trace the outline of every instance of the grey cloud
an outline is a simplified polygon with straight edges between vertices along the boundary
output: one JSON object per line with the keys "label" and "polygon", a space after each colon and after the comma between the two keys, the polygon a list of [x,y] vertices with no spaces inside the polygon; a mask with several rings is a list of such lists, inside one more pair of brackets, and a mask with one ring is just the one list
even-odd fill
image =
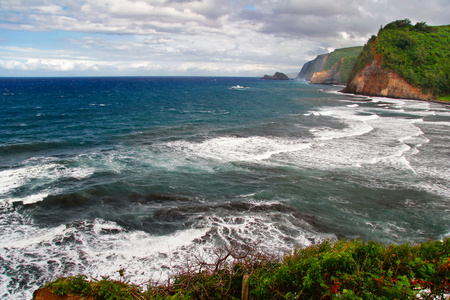
{"label": "grey cloud", "polygon": [[[413,22],[424,21],[431,25],[447,24],[450,13],[450,1],[446,0],[307,0],[58,0],[0,0],[0,28],[14,30],[80,32],[83,37],[64,40],[60,45],[61,49],[69,49],[73,58],[86,56],[87,61],[101,61],[94,66],[104,70],[107,66],[107,61],[123,70],[135,60],[137,68],[145,69],[178,65],[186,62],[184,70],[192,70],[192,66],[208,64],[211,70],[226,69],[229,63],[229,69],[261,72],[264,68],[282,70],[300,64],[334,48],[364,44],[371,35],[376,33],[380,26],[397,19],[410,18]],[[67,61],[61,62],[67,69],[71,66]],[[14,67],[14,63],[9,63],[10,68]],[[13,51],[5,51],[9,56]]]}
{"label": "grey cloud", "polygon": [[306,54],[314,57],[318,55],[329,53],[331,47],[333,46],[329,45],[325,45],[327,46],[320,46],[311,50],[307,51]]}
{"label": "grey cloud", "polygon": [[248,21],[258,25],[259,30],[264,33],[303,38],[317,39],[339,37],[341,32],[345,32],[348,37],[357,40],[375,34],[379,27],[397,19],[409,18],[416,21],[424,21],[435,25],[448,23],[448,16],[450,12],[450,1],[444,0],[427,1],[417,0],[388,1],[384,0],[317,0],[313,1],[295,0],[281,0],[265,1],[255,1],[255,11],[244,11],[239,15]]}
{"label": "grey cloud", "polygon": [[365,1],[345,0],[338,1],[334,0],[327,0],[305,1],[297,1],[289,0],[287,1],[281,1],[275,8],[274,6],[273,12],[275,15],[280,14],[293,14],[298,16],[311,15],[323,17],[338,15],[352,15],[357,13],[357,7],[360,3]]}

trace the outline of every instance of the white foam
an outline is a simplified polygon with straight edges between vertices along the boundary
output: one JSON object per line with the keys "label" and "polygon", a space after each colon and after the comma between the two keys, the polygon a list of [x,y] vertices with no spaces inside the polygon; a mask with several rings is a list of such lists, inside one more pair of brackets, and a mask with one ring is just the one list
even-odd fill
{"label": "white foam", "polygon": [[[10,203],[17,202],[21,202],[25,205],[26,205],[43,201],[45,198],[49,196],[49,193],[47,192],[42,192],[44,193],[40,193],[27,196],[23,197],[11,198],[7,198],[8,202]],[[56,193],[56,189],[52,192]]]}
{"label": "white foam", "polygon": [[200,143],[195,143],[184,141],[171,142],[165,145],[176,150],[176,152],[183,152],[186,159],[195,158],[199,158],[209,160],[219,161],[223,163],[244,161],[248,162],[265,160],[277,154],[303,150],[309,148],[310,144],[300,140],[294,140],[279,138],[273,138],[255,136],[247,138],[231,137],[223,137],[210,139]]}
{"label": "white foam", "polygon": [[428,124],[442,126],[450,126],[450,122],[440,121],[424,121],[425,124]]}
{"label": "white foam", "polygon": [[105,275],[112,276],[117,275],[116,271],[124,267],[134,283],[143,284],[156,275],[154,270],[161,270],[162,265],[181,264],[181,260],[177,260],[169,253],[179,251],[184,251],[183,257],[190,255],[184,247],[195,247],[194,239],[203,237],[209,229],[205,228],[195,228],[179,231],[169,235],[156,237],[141,231],[128,232],[113,222],[108,222],[96,219],[93,223],[87,222],[78,227],[62,225],[52,228],[44,228],[36,227],[28,220],[14,212],[8,216],[3,213],[2,218],[9,218],[1,220],[3,227],[0,254],[6,265],[19,274],[26,272],[32,266],[34,272],[39,274],[30,274],[27,282],[28,288],[23,291],[11,277],[2,276],[0,286],[6,286],[2,299],[15,299],[31,297],[30,293],[45,282],[60,276],[68,276],[82,273],[86,275],[98,278]]}
{"label": "white foam", "polygon": [[347,125],[347,127],[343,129],[321,128],[310,130],[319,140],[324,140],[337,139],[346,137],[357,136],[365,134],[373,130],[373,128],[368,121],[374,120],[379,118],[379,116],[374,114],[368,115],[357,115],[353,109],[346,109],[342,107],[335,110],[328,110],[319,112],[320,115],[333,117],[340,120],[344,121]]}
{"label": "white foam", "polygon": [[147,258],[152,255],[156,255],[160,253],[168,253],[181,247],[189,245],[194,240],[200,238],[208,232],[210,228],[192,228],[178,231],[170,235],[158,236],[153,236],[142,231],[136,231],[130,232],[124,231],[114,223],[97,220],[94,227],[94,231],[100,238],[103,230],[110,230],[114,228],[120,232],[114,235],[109,235],[107,240],[102,241],[102,244],[98,244],[90,249],[90,253],[100,256],[118,255],[125,260],[133,260]]}
{"label": "white foam", "polygon": [[44,243],[52,243],[55,238],[64,234],[66,234],[70,231],[72,232],[75,230],[72,228],[67,229],[65,225],[60,225],[60,226],[44,230],[31,227],[31,224],[29,224],[17,229],[21,230],[14,230],[14,228],[10,228],[10,230],[7,237],[6,235],[2,243],[4,247],[11,248],[26,248],[31,246],[35,246]]}
{"label": "white foam", "polygon": [[[293,244],[310,245],[313,241],[318,242],[325,238],[309,230],[307,222],[302,225],[291,223],[297,219],[283,213],[283,218],[274,218],[269,211],[269,216],[242,214],[244,215],[222,217],[210,216],[199,218],[195,226],[163,236],[155,236],[142,231],[127,231],[115,223],[102,220],[86,221],[77,225],[62,225],[51,228],[39,228],[15,211],[9,215],[3,214],[0,220],[4,228],[2,235],[2,245],[0,255],[6,264],[18,273],[29,272],[28,268],[32,267],[37,274],[30,274],[28,281],[29,287],[24,290],[11,277],[5,277],[0,285],[7,286],[3,299],[15,299],[14,297],[28,297],[33,290],[48,281],[60,276],[69,276],[81,273],[89,277],[111,276],[112,279],[118,279],[117,269],[125,268],[126,280],[138,284],[145,284],[150,280],[163,280],[190,261],[202,260],[208,262],[214,259],[220,244],[230,246],[235,242],[251,245],[261,243],[258,247],[272,252],[292,250]],[[270,221],[276,219],[280,221]],[[8,295],[8,291],[13,293]]]}
{"label": "white foam", "polygon": [[[34,165],[27,165],[0,171],[0,195],[6,196],[6,195],[27,185],[29,190],[34,189],[38,189],[48,186],[62,178],[74,178],[78,180],[90,177],[94,172],[94,168],[68,167],[61,164],[53,162],[44,162]],[[26,196],[25,198],[19,198],[26,202],[37,201],[38,198],[42,198],[45,193],[41,192],[35,195]]]}
{"label": "white foam", "polygon": [[[389,168],[403,172],[403,170],[417,175],[417,166],[410,164],[410,157],[418,154],[422,146],[430,142],[418,125],[424,124],[423,119],[411,119],[409,113],[405,112],[405,118],[397,117],[381,117],[374,113],[378,110],[383,113],[383,108],[350,107],[346,106],[331,109],[313,111],[304,116],[319,115],[332,117],[346,125],[343,129],[337,129],[326,127],[312,129],[313,139],[309,141],[310,147],[302,150],[287,153],[282,157],[277,157],[276,164],[288,163],[295,164],[301,167],[325,169],[344,168],[364,168],[360,171],[368,174],[376,172],[364,166],[371,165],[377,165],[381,168]],[[399,105],[405,101],[397,101]]]}

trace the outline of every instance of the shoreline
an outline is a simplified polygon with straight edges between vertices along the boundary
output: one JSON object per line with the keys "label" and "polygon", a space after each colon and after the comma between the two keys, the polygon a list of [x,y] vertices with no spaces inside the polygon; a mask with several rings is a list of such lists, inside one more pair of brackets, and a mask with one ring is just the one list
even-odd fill
{"label": "shoreline", "polygon": [[346,92],[344,91],[347,86],[346,85],[328,84],[319,84],[311,83],[309,80],[308,84],[319,85],[334,86],[339,87],[343,87],[343,89],[336,91],[343,94],[359,96],[372,97],[377,97],[389,99],[395,99],[408,100],[415,101],[428,102],[442,104],[446,105],[450,105],[450,101],[441,100],[437,99],[430,100],[420,99],[405,98],[395,97],[388,97],[381,95],[366,94],[358,93],[354,93]]}
{"label": "shoreline", "polygon": [[372,97],[376,97],[390,99],[408,100],[415,101],[428,102],[442,104],[446,105],[450,105],[450,101],[441,100],[435,99],[437,100],[431,100],[417,99],[394,97],[388,97],[380,95],[375,95],[361,94],[345,92],[342,90],[337,91],[343,94],[359,96]]}

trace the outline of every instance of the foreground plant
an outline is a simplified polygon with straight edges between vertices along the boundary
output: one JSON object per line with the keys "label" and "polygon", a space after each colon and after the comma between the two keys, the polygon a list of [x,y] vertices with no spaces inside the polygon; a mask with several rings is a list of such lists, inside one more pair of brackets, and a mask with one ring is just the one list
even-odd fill
{"label": "foreground plant", "polygon": [[[352,241],[326,242],[303,249],[298,249],[281,259],[258,254],[254,251],[248,251],[242,255],[239,251],[220,250],[215,263],[209,264],[198,261],[195,268],[188,268],[174,277],[165,285],[152,285],[144,293],[142,288],[122,281],[112,281],[107,278],[89,281],[82,275],[73,277],[61,278],[47,285],[56,295],[78,295],[95,299],[265,299],[332,299],[336,298],[357,299],[448,299],[450,292],[450,238],[442,241],[433,241],[414,246],[408,244],[386,246],[372,242]],[[121,278],[124,270],[119,270]]]}
{"label": "foreground plant", "polygon": [[342,241],[335,243],[325,242],[319,245],[296,251],[285,257],[284,261],[274,268],[270,269],[260,269],[252,275],[252,295],[257,299],[307,299],[330,298],[365,299],[404,299],[415,298],[420,291],[423,298],[438,298],[450,293],[450,238],[441,242],[439,241],[425,243],[417,246],[412,246],[408,244],[388,247],[371,242],[365,243],[361,241],[346,242]]}

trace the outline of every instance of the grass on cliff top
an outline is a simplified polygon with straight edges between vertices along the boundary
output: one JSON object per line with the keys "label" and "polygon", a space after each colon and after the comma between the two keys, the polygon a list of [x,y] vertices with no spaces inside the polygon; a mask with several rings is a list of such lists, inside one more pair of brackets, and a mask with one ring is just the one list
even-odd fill
{"label": "grass on cliff top", "polygon": [[356,58],[360,53],[362,50],[363,46],[355,46],[357,47],[352,47],[335,49],[333,52],[331,52],[325,64],[324,63],[323,71],[329,70],[330,69],[342,58],[348,58],[352,57]]}
{"label": "grass on cliff top", "polygon": [[303,249],[297,249],[280,259],[263,255],[254,251],[239,251],[235,250],[218,251],[216,262],[211,264],[200,262],[185,269],[165,284],[149,284],[145,291],[140,287],[124,281],[124,270],[119,270],[122,280],[115,281],[105,277],[100,280],[88,280],[84,275],[62,278],[45,285],[58,295],[75,295],[91,299],[104,299],[108,300],[119,299],[333,299],[338,298],[353,299],[446,299],[450,293],[450,238],[440,241],[432,241],[413,246],[409,244],[387,246],[373,242],[353,241],[326,242]]}
{"label": "grass on cliff top", "polygon": [[446,95],[448,96],[443,96],[438,98],[438,100],[443,101],[449,101],[450,103],[450,95]]}
{"label": "grass on cliff top", "polygon": [[377,36],[372,36],[364,47],[358,58],[350,78],[354,77],[356,73],[373,60],[376,54],[381,55],[382,65],[403,77],[408,83],[419,88],[426,93],[430,93],[437,97],[447,96],[450,95],[450,25],[442,26],[429,26],[424,22],[420,22],[412,25],[409,19],[393,21],[380,29]]}

